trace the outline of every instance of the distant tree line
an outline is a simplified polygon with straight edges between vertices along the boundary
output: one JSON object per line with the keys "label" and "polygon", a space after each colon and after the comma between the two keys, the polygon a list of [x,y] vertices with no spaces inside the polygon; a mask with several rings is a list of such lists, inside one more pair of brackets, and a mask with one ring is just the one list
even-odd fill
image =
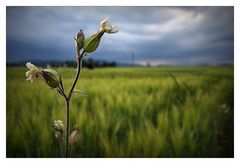
{"label": "distant tree line", "polygon": [[[95,68],[96,67],[116,67],[116,62],[114,61],[105,61],[95,60],[91,58],[90,58],[86,60],[83,60],[83,67],[85,67],[91,69]],[[74,61],[66,61],[65,64],[65,66],[70,67],[76,67],[76,62]]]}
{"label": "distant tree line", "polygon": [[[91,58],[83,60],[83,67],[90,69],[93,69],[99,67],[116,67],[117,65],[115,61],[96,60],[95,60]],[[76,62],[74,61],[69,60],[65,61],[38,61],[32,62],[35,64],[42,67],[50,66],[53,67],[76,67]],[[23,62],[11,63],[7,62],[7,66],[25,66],[25,63],[28,61],[21,61]]]}

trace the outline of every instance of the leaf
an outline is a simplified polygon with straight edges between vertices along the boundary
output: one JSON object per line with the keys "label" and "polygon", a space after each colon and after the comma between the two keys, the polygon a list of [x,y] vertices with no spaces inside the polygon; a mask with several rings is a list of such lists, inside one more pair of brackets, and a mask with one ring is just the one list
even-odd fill
{"label": "leaf", "polygon": [[89,94],[85,91],[81,90],[74,90],[73,93],[77,93],[82,95],[86,95]]}

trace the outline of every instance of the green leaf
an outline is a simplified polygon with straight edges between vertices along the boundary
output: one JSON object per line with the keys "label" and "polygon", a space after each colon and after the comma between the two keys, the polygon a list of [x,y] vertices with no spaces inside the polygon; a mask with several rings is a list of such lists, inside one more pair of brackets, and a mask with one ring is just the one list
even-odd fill
{"label": "green leaf", "polygon": [[77,93],[82,95],[86,95],[89,94],[85,91],[81,90],[74,90],[73,93]]}

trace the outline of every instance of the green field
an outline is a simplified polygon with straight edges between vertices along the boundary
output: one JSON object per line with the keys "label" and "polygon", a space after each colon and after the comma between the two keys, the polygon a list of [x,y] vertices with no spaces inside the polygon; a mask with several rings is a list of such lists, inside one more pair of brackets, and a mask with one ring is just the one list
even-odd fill
{"label": "green field", "polygon": [[[73,95],[70,105],[71,129],[76,122],[80,125],[81,133],[80,143],[75,145],[71,157],[233,157],[233,128],[234,80],[233,67],[162,67],[158,68],[104,68],[91,70],[85,69],[81,72],[81,78],[75,88],[89,92],[87,96]],[[49,89],[42,79],[31,83],[25,80],[25,73],[28,68],[7,68],[7,157],[60,157],[59,146],[51,126],[52,120],[59,119],[64,121],[65,113],[65,103],[63,98],[54,90]],[[59,68],[57,72],[61,73],[66,90],[70,90],[75,73],[75,69],[67,68]]]}

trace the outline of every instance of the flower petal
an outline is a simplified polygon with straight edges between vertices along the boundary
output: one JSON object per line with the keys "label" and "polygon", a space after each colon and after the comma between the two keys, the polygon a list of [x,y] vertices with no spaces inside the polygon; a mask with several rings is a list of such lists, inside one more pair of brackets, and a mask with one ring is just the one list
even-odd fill
{"label": "flower petal", "polygon": [[112,27],[109,31],[105,31],[110,34],[115,33],[119,32],[118,31],[118,28],[116,27]]}
{"label": "flower petal", "polygon": [[109,23],[108,18],[105,18],[102,22],[101,20],[100,26],[100,30],[98,31],[103,32],[109,33],[109,34],[118,32],[118,28],[114,26],[113,26]]}
{"label": "flower petal", "polygon": [[103,29],[104,28],[109,24],[108,22],[108,18],[105,18],[105,19],[101,21],[100,25]]}
{"label": "flower petal", "polygon": [[28,62],[27,61],[26,66],[28,69],[33,69],[31,68],[36,67],[32,64],[30,63],[32,62]]}
{"label": "flower petal", "polygon": [[25,75],[27,76],[25,77],[29,77],[31,73],[31,70],[27,71]]}
{"label": "flower petal", "polygon": [[29,81],[27,80],[31,80],[31,74],[26,80]]}

